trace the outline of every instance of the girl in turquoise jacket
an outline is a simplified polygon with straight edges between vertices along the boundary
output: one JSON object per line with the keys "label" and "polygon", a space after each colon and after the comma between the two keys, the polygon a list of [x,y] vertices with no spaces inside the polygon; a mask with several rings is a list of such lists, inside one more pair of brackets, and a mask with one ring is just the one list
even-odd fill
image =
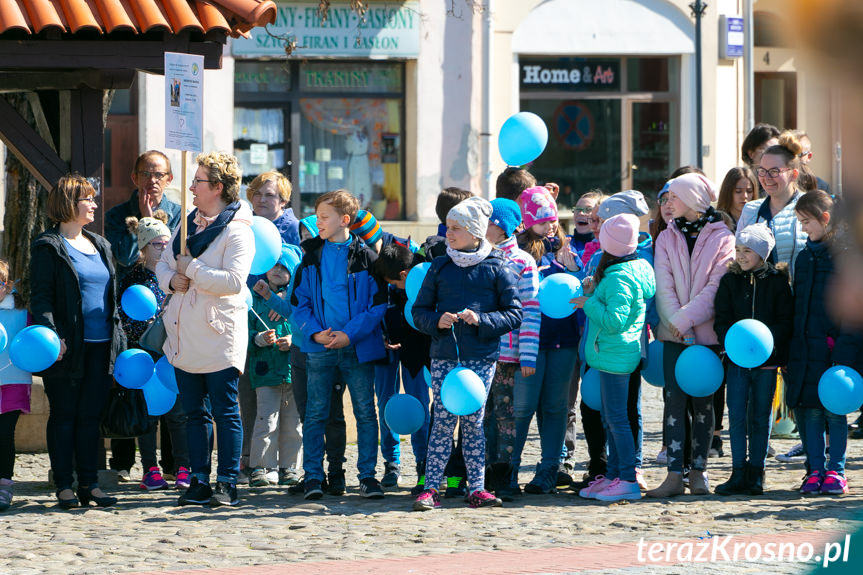
{"label": "girl in turquoise jacket", "polygon": [[655,295],[655,282],[653,268],[637,254],[639,221],[635,215],[619,214],[605,221],[600,231],[600,242],[603,255],[594,277],[593,294],[572,300],[577,307],[582,307],[589,320],[585,349],[585,358],[588,365],[599,372],[602,405],[601,412],[609,449],[607,472],[603,478],[598,478],[582,491],[579,495],[604,501],[637,500],[642,496],[636,478],[635,446],[627,415],[627,401],[630,375],[638,366],[641,360],[641,333],[644,325],[646,308],[645,301]]}

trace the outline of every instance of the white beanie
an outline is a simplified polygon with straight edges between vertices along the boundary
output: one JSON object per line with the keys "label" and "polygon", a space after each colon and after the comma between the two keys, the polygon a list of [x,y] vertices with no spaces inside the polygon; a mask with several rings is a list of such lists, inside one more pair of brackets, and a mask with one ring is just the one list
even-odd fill
{"label": "white beanie", "polygon": [[452,208],[447,215],[447,219],[454,220],[468,231],[473,236],[480,239],[484,239],[486,234],[490,218],[493,212],[493,208],[490,202],[480,197],[473,196],[464,200]]}
{"label": "white beanie", "polygon": [[753,223],[737,233],[736,244],[750,249],[759,255],[761,259],[766,261],[775,246],[775,240],[773,232],[765,223],[760,222],[758,223]]}
{"label": "white beanie", "polygon": [[669,191],[673,193],[682,200],[686,206],[700,213],[705,212],[712,202],[717,200],[717,192],[715,184],[704,176],[694,173],[690,173],[679,176],[669,182]]}

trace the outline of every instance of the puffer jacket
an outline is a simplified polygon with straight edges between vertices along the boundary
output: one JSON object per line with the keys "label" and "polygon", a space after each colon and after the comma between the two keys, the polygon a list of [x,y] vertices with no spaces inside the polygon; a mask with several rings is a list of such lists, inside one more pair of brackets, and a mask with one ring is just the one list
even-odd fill
{"label": "puffer jacket", "polygon": [[[433,359],[464,360],[485,360],[496,361],[499,356],[500,337],[519,327],[522,317],[522,310],[518,295],[517,278],[500,250],[492,249],[491,253],[481,263],[463,268],[455,264],[449,256],[442,256],[435,259],[428,271],[412,308],[412,316],[418,330],[433,337],[429,356]],[[462,321],[455,322],[453,330],[440,330],[437,325],[443,312],[458,313],[469,308],[479,316],[479,325],[469,325]]]}
{"label": "puffer jacket", "polygon": [[794,318],[794,301],[788,279],[787,265],[774,266],[768,262],[765,266],[756,270],[744,271],[736,261],[728,266],[728,273],[721,278],[715,299],[715,312],[714,329],[720,343],[724,345],[726,334],[733,324],[743,319],[755,319],[765,324],[771,331],[774,341],[774,351],[762,366],[785,366],[788,361],[788,354]]}
{"label": "puffer jacket", "polygon": [[170,287],[170,281],[176,273],[176,261],[171,246],[180,229],[175,230],[168,248],[164,252],[155,269],[160,288],[166,293],[173,293],[163,316],[167,337],[163,349],[169,361],[174,367],[190,373],[211,373],[234,367],[243,372],[248,346],[248,314],[243,289],[250,270],[254,253],[254,237],[251,230],[252,211],[245,203],[241,203],[233,218],[200,255],[193,259],[185,272],[192,282],[186,293],[175,293]]}
{"label": "puffer jacket", "polygon": [[706,224],[697,237],[691,256],[688,249],[686,239],[673,222],[658,236],[655,247],[656,302],[660,320],[657,339],[682,343],[682,339],[675,339],[670,328],[673,324],[682,335],[693,331],[697,345],[714,345],[719,342],[713,328],[714,302],[719,283],[727,271],[727,265],[734,259],[735,247],[734,235],[723,221]]}
{"label": "puffer jacket", "polygon": [[834,272],[830,243],[824,241],[816,242],[807,241],[806,246],[797,259],[797,273],[794,279],[794,323],[787,377],[785,383],[786,403],[789,407],[822,408],[818,395],[818,383],[824,372],[834,365],[855,366],[859,360],[861,349],[861,334],[844,329],[831,315],[827,309],[828,286]]}
{"label": "puffer jacket", "polygon": [[583,306],[588,319],[585,348],[586,360],[590,367],[609,373],[622,374],[632,373],[638,366],[641,360],[642,331],[645,323],[646,301],[655,295],[656,288],[653,268],[644,259],[638,258],[609,266],[605,271],[604,276]]}
{"label": "puffer jacket", "polygon": [[[775,239],[775,248],[776,262],[789,264],[790,278],[794,278],[796,267],[795,260],[806,244],[807,237],[800,226],[795,210],[796,203],[802,194],[798,191],[794,195],[788,205],[775,215],[768,225],[773,232]],[[769,201],[769,197],[749,202],[745,204],[736,228],[738,234],[748,226],[764,220],[758,215],[763,203]]]}

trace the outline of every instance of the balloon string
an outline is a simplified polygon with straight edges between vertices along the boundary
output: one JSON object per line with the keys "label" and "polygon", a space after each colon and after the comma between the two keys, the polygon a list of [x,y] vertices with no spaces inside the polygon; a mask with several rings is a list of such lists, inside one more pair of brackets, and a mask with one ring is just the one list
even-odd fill
{"label": "balloon string", "polygon": [[451,329],[452,333],[455,343],[457,358],[457,364],[461,366],[459,349],[458,342],[457,338],[455,334],[455,324],[451,324]]}
{"label": "balloon string", "polygon": [[264,326],[267,330],[271,329],[264,321],[258,313],[251,307],[249,307],[250,310]]}
{"label": "balloon string", "polygon": [[1,368],[0,367],[0,372],[1,372],[9,367],[13,365],[11,359],[8,363]]}

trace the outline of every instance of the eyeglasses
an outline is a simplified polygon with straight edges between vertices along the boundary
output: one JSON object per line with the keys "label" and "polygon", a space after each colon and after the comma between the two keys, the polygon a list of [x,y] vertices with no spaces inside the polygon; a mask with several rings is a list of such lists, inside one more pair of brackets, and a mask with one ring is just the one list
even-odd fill
{"label": "eyeglasses", "polygon": [[774,179],[778,177],[782,173],[790,170],[793,168],[786,168],[782,169],[778,168],[764,169],[759,167],[756,171],[758,177],[762,178],[769,177]]}
{"label": "eyeglasses", "polygon": [[85,202],[90,203],[95,205],[98,203],[95,197],[88,197],[86,198],[81,198],[77,199],[77,202]]}
{"label": "eyeglasses", "polygon": [[138,171],[137,173],[144,178],[150,180],[148,179],[154,178],[157,180],[161,180],[165,178],[169,174],[165,172]]}
{"label": "eyeglasses", "polygon": [[150,245],[156,249],[160,249],[161,250],[165,249],[168,243],[167,241],[151,241],[149,245]]}
{"label": "eyeglasses", "polygon": [[578,207],[574,207],[571,211],[575,214],[582,214],[586,215],[590,214],[593,210],[593,208]]}
{"label": "eyeglasses", "polygon": [[191,182],[190,187],[195,187],[199,184],[203,182],[210,183],[214,183],[210,180],[206,179],[193,179]]}

